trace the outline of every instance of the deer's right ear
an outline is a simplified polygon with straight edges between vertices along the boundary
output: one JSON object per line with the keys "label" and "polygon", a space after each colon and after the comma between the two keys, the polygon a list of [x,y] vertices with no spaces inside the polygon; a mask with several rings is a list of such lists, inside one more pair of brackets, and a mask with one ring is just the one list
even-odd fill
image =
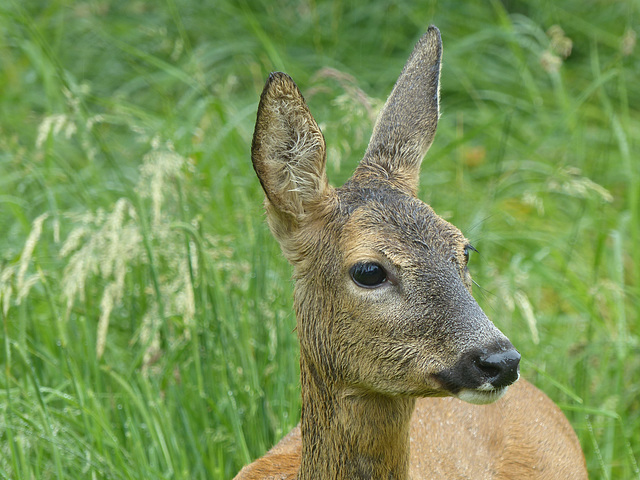
{"label": "deer's right ear", "polygon": [[265,202],[269,223],[274,234],[280,242],[285,241],[309,212],[330,190],[325,171],[326,151],[324,138],[305,101],[293,80],[286,74],[277,72],[270,74],[260,99],[252,145],[252,163],[266,195]]}

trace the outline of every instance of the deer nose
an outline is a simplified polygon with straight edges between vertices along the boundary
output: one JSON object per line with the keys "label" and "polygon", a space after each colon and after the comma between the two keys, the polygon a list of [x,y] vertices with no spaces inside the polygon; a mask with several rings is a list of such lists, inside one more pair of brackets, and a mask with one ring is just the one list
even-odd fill
{"label": "deer nose", "polygon": [[519,377],[519,364],[521,357],[518,351],[513,348],[502,352],[480,355],[476,360],[475,365],[480,370],[481,374],[486,380],[486,382],[495,388],[500,388],[513,384]]}

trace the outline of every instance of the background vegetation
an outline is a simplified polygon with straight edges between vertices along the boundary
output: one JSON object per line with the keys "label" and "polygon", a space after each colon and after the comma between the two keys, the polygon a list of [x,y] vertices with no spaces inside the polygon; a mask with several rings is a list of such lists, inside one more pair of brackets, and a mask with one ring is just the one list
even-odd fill
{"label": "background vegetation", "polygon": [[640,121],[639,3],[633,0],[416,1],[377,2],[232,0],[147,2],[142,0],[0,1],[0,243],[0,477],[15,479],[228,479],[296,424],[299,416],[297,349],[291,301],[290,269],[264,224],[262,193],[251,167],[249,149],[258,97],[269,70],[285,70],[297,80],[324,132],[329,146],[328,171],[334,185],[345,181],[364,151],[375,115],[418,37],[431,22],[441,29],[445,48],[442,87],[443,113],[436,141],[423,165],[421,197],[464,231],[481,253],[471,259],[478,301],[523,354],[522,372],[561,405],[580,437],[592,478],[640,478],[640,247],[640,164],[637,155]]}

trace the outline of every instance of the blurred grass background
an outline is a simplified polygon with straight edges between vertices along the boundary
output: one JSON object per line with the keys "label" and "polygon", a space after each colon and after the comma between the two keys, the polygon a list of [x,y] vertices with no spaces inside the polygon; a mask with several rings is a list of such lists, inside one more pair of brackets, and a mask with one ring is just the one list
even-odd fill
{"label": "blurred grass background", "polygon": [[581,439],[592,479],[639,479],[640,439],[640,164],[637,153],[640,130],[640,57],[636,41],[640,26],[638,1],[572,0],[370,2],[233,0],[148,2],[137,0],[8,0],[0,3],[0,358],[0,477],[11,479],[227,479],[268,448],[299,420],[299,385],[290,270],[265,226],[260,186],[252,170],[249,150],[258,97],[269,71],[284,70],[295,78],[325,133],[329,149],[328,174],[335,185],[348,178],[365,149],[377,110],[390,90],[416,40],[432,22],[443,34],[442,115],[438,135],[423,165],[420,196],[461,229],[481,253],[471,259],[478,301],[523,354],[522,373],[561,405]]}

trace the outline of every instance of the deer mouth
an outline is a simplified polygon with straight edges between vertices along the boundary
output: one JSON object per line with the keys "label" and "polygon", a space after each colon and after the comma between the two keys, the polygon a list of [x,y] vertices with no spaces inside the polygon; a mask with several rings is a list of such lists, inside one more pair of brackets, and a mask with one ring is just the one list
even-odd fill
{"label": "deer mouth", "polygon": [[486,390],[480,389],[463,389],[453,396],[468,403],[479,405],[483,405],[492,403],[500,399],[507,391],[509,387],[507,385],[499,388],[494,388]]}

